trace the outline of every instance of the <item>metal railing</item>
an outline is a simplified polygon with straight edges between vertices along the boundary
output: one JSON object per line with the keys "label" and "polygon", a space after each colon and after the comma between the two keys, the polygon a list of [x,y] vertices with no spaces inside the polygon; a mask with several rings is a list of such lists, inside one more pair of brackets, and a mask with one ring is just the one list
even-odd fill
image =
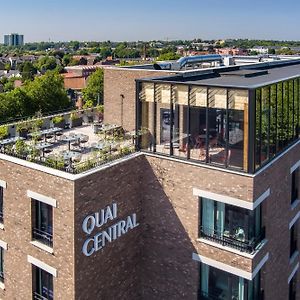
{"label": "metal railing", "polygon": [[4,154],[24,160],[32,162],[48,167],[73,174],[78,174],[100,166],[117,159],[120,159],[130,154],[133,154],[137,150],[133,149],[125,153],[121,153],[109,155],[105,158],[88,160],[75,164],[61,166],[60,162],[56,162],[49,164],[42,156],[38,156],[33,158],[28,155],[24,155],[18,154],[13,151],[7,150],[5,148],[1,148],[0,153]]}
{"label": "metal railing", "polygon": [[224,232],[220,232],[210,228],[208,228],[201,226],[200,229],[201,238],[207,239],[220,244],[224,246],[226,246],[239,250],[239,251],[249,253],[253,253],[256,249],[260,242],[264,239],[265,235],[265,228],[261,228],[261,233],[256,237],[255,237],[250,240],[243,239],[239,239],[237,236],[224,234]]}
{"label": "metal railing", "polygon": [[50,296],[51,297],[45,297],[41,295],[37,292],[33,292],[33,299],[36,300],[50,300],[51,298],[51,300],[54,298]]}
{"label": "metal railing", "polygon": [[2,282],[3,284],[4,280],[4,272],[2,271],[0,271],[0,282]]}
{"label": "metal railing", "polygon": [[41,230],[37,228],[33,228],[32,233],[33,239],[39,241],[48,246],[51,247],[53,246],[53,238],[52,234],[49,233],[45,231]]}
{"label": "metal railing", "polygon": [[[209,292],[207,292],[199,291],[199,299],[202,300],[216,300],[225,299],[224,295],[222,294],[222,290],[218,289],[214,289],[210,288]],[[262,290],[260,290],[256,295],[250,298],[247,297],[249,296],[246,296],[245,300],[264,300],[264,291]],[[235,298],[233,294],[232,297],[233,295],[232,299],[238,299],[236,296]]]}

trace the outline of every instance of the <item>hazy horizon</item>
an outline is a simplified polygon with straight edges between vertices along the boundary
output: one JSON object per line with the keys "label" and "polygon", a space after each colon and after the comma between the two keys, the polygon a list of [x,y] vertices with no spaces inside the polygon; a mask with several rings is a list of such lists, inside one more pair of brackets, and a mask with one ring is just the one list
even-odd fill
{"label": "hazy horizon", "polygon": [[76,0],[48,0],[45,4],[37,0],[16,0],[12,3],[4,2],[1,6],[2,14],[0,20],[0,39],[3,43],[3,35],[8,33],[17,32],[24,35],[25,42],[68,41],[72,40],[87,41],[104,41],[173,40],[201,38],[202,39],[252,39],[292,41],[300,41],[300,33],[297,29],[300,25],[300,20],[298,13],[300,6],[300,1],[287,0],[283,5],[277,1],[266,0],[262,1],[254,0],[250,3],[233,0],[225,2],[221,0],[211,0],[205,3],[195,0],[180,1],[176,0],[167,0],[163,1],[153,0],[150,5],[136,0],[112,2],[108,3],[101,0],[87,0],[83,3]]}

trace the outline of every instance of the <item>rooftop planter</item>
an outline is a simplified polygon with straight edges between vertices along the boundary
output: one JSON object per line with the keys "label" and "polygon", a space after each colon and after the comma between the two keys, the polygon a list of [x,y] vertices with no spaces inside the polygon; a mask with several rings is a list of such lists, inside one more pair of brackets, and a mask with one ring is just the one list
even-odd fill
{"label": "rooftop planter", "polygon": [[53,117],[52,121],[55,127],[56,127],[64,129],[65,125],[65,120],[63,116],[55,116],[57,117]]}
{"label": "rooftop planter", "polygon": [[72,112],[70,116],[70,128],[78,127],[82,125],[82,117],[78,116],[79,115],[75,112]]}
{"label": "rooftop planter", "polygon": [[8,126],[0,126],[0,140],[3,139],[7,138],[9,135]]}
{"label": "rooftop planter", "polygon": [[17,123],[16,130],[16,131],[20,137],[22,137],[27,138],[28,132],[29,134],[29,129],[31,128],[30,124],[27,122],[23,122],[18,124]]}

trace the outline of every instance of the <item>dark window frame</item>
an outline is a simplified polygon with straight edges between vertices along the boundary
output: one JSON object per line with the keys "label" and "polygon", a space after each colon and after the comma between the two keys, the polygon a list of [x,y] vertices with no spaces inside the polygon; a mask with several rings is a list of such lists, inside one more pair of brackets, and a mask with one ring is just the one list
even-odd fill
{"label": "dark window frame", "polygon": [[293,204],[297,199],[298,201],[299,195],[299,171],[300,173],[299,167],[292,172],[291,177],[291,204]]}
{"label": "dark window frame", "polygon": [[298,241],[297,237],[298,233],[297,223],[299,222],[296,222],[290,229],[290,259],[293,256],[296,251],[298,251]]}
{"label": "dark window frame", "polygon": [[33,299],[38,300],[52,300],[54,299],[53,294],[54,294],[53,281],[53,275],[40,268],[36,266],[32,265],[32,284],[33,292],[32,290],[33,295]]}
{"label": "dark window frame", "polygon": [[[32,199],[32,239],[39,242],[44,244],[49,247],[53,248],[53,206],[50,205],[42,202],[35,199]],[[46,211],[46,215],[42,213]]]}
{"label": "dark window frame", "polygon": [[289,300],[296,300],[297,283],[297,273],[299,272],[296,272],[289,283]]}

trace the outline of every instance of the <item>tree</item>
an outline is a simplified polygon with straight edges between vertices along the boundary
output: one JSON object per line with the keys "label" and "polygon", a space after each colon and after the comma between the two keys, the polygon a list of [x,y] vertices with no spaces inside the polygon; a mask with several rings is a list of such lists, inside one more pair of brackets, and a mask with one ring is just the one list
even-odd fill
{"label": "tree", "polygon": [[275,55],[275,49],[271,48],[268,49],[268,54]]}
{"label": "tree", "polygon": [[82,91],[83,95],[83,98],[85,102],[92,101],[94,105],[94,107],[97,103],[98,97],[101,102],[103,101],[103,70],[101,69],[97,69],[94,73],[89,76],[88,81],[87,87]]}
{"label": "tree", "polygon": [[70,101],[64,88],[64,84],[63,79],[59,73],[47,71],[44,76],[36,77],[34,81],[28,83],[26,87],[27,94],[28,94],[35,108],[34,113],[39,110],[43,113],[46,112],[56,111],[70,107]]}
{"label": "tree", "polygon": [[30,80],[31,82],[34,78],[34,76],[37,72],[37,70],[32,63],[27,61],[28,62],[25,62],[19,66],[19,70],[21,73],[23,81]]}
{"label": "tree", "polygon": [[41,57],[35,65],[40,72],[44,73],[49,70],[54,70],[61,71],[61,67],[57,62],[57,61],[54,57],[50,56],[43,56],[45,57]]}
{"label": "tree", "polygon": [[80,45],[79,41],[71,41],[70,40],[69,45],[74,51],[77,51],[79,49]]}
{"label": "tree", "polygon": [[169,60],[176,60],[180,58],[180,55],[179,55],[174,52],[170,52],[162,54],[156,59],[160,61]]}
{"label": "tree", "polygon": [[109,56],[112,56],[112,52],[111,48],[107,47],[102,47],[100,51],[100,56],[104,59],[105,59]]}

